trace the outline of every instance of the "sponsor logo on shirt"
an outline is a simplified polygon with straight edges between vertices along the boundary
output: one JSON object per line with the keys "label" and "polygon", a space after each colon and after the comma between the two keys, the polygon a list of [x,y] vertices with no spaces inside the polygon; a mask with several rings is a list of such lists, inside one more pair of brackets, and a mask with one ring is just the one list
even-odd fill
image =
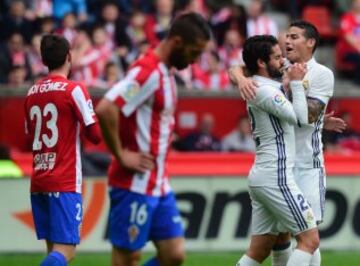
{"label": "sponsor logo on shirt", "polygon": [[140,86],[137,82],[133,81],[134,82],[130,82],[125,86],[127,86],[125,90],[124,97],[126,101],[128,101],[137,95],[140,91]]}
{"label": "sponsor logo on shirt", "polygon": [[44,170],[51,170],[54,168],[56,160],[56,153],[54,152],[51,152],[47,153],[40,153],[35,155],[34,158],[34,169],[35,171]]}
{"label": "sponsor logo on shirt", "polygon": [[286,101],[286,99],[284,95],[280,94],[276,94],[273,99],[274,103],[277,105],[282,106]]}

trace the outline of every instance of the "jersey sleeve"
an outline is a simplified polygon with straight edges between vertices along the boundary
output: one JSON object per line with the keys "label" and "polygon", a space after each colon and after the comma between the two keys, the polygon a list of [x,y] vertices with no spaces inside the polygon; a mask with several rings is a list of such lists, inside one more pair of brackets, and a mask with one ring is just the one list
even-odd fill
{"label": "jersey sleeve", "polygon": [[325,105],[329,102],[329,99],[333,96],[334,88],[334,76],[331,70],[327,69],[325,69],[319,73],[310,85],[309,91],[307,97],[316,99],[320,101]]}
{"label": "jersey sleeve", "polygon": [[297,124],[297,118],[291,103],[280,90],[274,88],[270,86],[261,86],[257,91],[255,100],[249,102],[250,104],[259,108],[264,111],[277,117],[281,120],[283,120],[291,124]]}
{"label": "jersey sleeve", "polygon": [[75,112],[76,116],[83,126],[85,127],[92,124],[96,122],[96,118],[95,113],[93,107],[92,101],[85,87],[78,85],[77,84],[71,92],[71,99],[73,102],[75,106]]}
{"label": "jersey sleeve", "polygon": [[153,94],[159,88],[160,80],[160,75],[158,71],[151,71],[140,66],[138,66],[131,69],[128,73],[125,78],[116,84],[105,94],[105,98],[113,102],[118,106],[125,116],[129,116]]}

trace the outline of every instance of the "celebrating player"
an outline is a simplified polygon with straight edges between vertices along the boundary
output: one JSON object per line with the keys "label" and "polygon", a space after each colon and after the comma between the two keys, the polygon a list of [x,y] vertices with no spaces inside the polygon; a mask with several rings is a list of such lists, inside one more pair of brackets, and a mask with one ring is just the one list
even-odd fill
{"label": "celebrating player", "polygon": [[184,241],[181,220],[170,184],[167,169],[167,158],[174,126],[174,113],[177,101],[177,94],[175,82],[171,68],[183,69],[196,60],[202,52],[210,38],[211,33],[206,21],[199,14],[189,13],[177,17],[172,24],[167,37],[153,50],[148,50],[146,54],[133,63],[125,78],[115,85],[105,96],[96,108],[104,138],[114,157],[109,171],[110,199],[111,203],[109,229],[110,240],[113,246],[112,253],[112,266],[128,265],[137,266],[141,255],[141,250],[148,240],[152,240],[157,248],[157,255],[146,263],[147,266],[164,265],[180,265],[184,259]]}
{"label": "celebrating player", "polygon": [[237,266],[253,266],[260,265],[269,254],[277,238],[278,231],[286,230],[296,235],[297,247],[291,256],[287,264],[288,266],[309,265],[312,254],[318,247],[319,238],[313,213],[303,194],[295,183],[293,172],[295,157],[295,140],[294,125],[303,125],[308,119],[306,99],[304,90],[301,81],[305,74],[306,68],[302,65],[296,64],[289,69],[287,73],[290,83],[290,90],[292,94],[293,106],[284,94],[283,86],[275,80],[281,78],[284,65],[280,47],[275,37],[263,35],[249,38],[245,43],[243,53],[243,58],[247,68],[259,86],[254,100],[247,101],[248,111],[251,122],[253,134],[256,144],[256,154],[255,161],[249,174],[249,191],[252,202],[252,235],[249,251],[238,261]]}
{"label": "celebrating player", "polygon": [[[333,94],[334,86],[334,76],[331,70],[324,66],[316,62],[313,56],[319,42],[319,34],[316,28],[311,24],[305,21],[296,21],[291,24],[286,36],[286,56],[289,63],[306,63],[308,71],[303,80],[303,85],[307,95],[308,115],[308,123],[300,127],[295,126],[296,142],[296,153],[297,153],[294,170],[295,180],[312,207],[318,224],[322,222],[324,210],[326,185],[322,143],[321,139],[323,124],[325,129],[341,131],[347,126],[341,119],[330,117],[324,121],[326,106]],[[273,266],[285,265],[292,251],[290,239],[290,234],[280,236],[278,244],[274,247],[273,258]],[[256,90],[253,85],[253,81],[244,78],[238,68],[234,68],[230,73],[233,81],[237,83],[240,93],[247,99],[251,99],[255,94]],[[320,251],[317,249],[313,255],[311,265],[320,265],[321,261]]]}
{"label": "celebrating player", "polygon": [[29,139],[32,143],[33,161],[33,170],[31,178],[31,199],[33,218],[38,239],[45,239],[47,244],[48,256],[42,261],[41,266],[50,266],[55,265],[64,266],[74,257],[76,245],[80,243],[80,234],[83,214],[81,192],[82,178],[80,152],[80,130],[88,140],[95,144],[100,141],[100,130],[95,118],[91,100],[86,89],[81,84],[73,82],[67,79],[71,66],[71,58],[69,42],[64,38],[56,35],[45,35],[41,41],[41,54],[43,63],[49,68],[49,74],[34,85],[29,90],[25,102],[26,132]]}

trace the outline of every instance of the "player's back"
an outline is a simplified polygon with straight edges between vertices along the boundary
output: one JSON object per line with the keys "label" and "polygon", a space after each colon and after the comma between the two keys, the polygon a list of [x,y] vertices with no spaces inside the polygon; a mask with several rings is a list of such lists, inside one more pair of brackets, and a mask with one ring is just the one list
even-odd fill
{"label": "player's back", "polygon": [[323,149],[321,137],[325,110],[329,100],[332,97],[334,89],[334,76],[332,71],[323,65],[316,62],[314,58],[307,63],[307,68],[308,70],[303,80],[303,85],[306,90],[306,94],[309,99],[315,99],[325,105],[324,111],[321,113],[319,118],[313,123],[295,127],[296,145],[296,167],[305,168],[317,168],[322,167],[324,163],[323,156]]}
{"label": "player's back", "polygon": [[82,179],[80,153],[80,129],[81,123],[90,124],[94,122],[94,118],[89,110],[92,110],[91,101],[86,90],[80,84],[72,82],[61,76],[49,75],[35,84],[29,90],[25,102],[26,127],[29,138],[32,142],[33,160],[33,170],[31,184],[31,192],[62,192],[66,191],[81,192],[81,185]]}
{"label": "player's back", "polygon": [[289,111],[291,104],[280,90],[281,83],[265,78],[255,76],[254,79],[258,84],[257,95],[255,100],[248,103],[248,112],[252,127],[253,135],[256,145],[256,152],[255,161],[249,175],[249,186],[274,186],[278,185],[279,179],[279,172],[287,171],[284,175],[293,169],[294,164],[295,150],[295,138],[293,125],[296,121]]}

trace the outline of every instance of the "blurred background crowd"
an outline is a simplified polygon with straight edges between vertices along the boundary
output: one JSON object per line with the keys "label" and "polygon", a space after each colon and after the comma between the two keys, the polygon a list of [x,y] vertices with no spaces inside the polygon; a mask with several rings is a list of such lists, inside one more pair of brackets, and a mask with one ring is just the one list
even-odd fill
{"label": "blurred background crowd", "polygon": [[[207,18],[215,36],[197,63],[176,74],[176,79],[181,90],[192,91],[227,91],[234,90],[227,75],[227,69],[233,65],[242,65],[242,45],[247,37],[259,34],[271,34],[277,36],[282,45],[285,41],[285,32],[290,21],[298,18],[307,20],[316,25],[321,35],[321,43],[316,56],[317,60],[334,70],[337,78],[348,79],[356,89],[360,81],[360,0],[172,0],[115,0],[111,1],[89,0],[0,0],[0,86],[11,88],[25,88],[38,79],[46,75],[47,71],[41,62],[40,53],[40,41],[43,34],[54,32],[64,35],[69,41],[72,47],[73,70],[70,78],[84,83],[91,90],[107,89],[124,76],[129,65],[148,48],[156,46],[164,37],[174,16],[183,12],[195,11]],[[221,138],[214,136],[213,131],[216,122],[211,114],[204,114],[195,131],[181,138],[175,138],[174,149],[181,151],[237,151],[252,152],[255,148],[251,135],[250,127],[246,117],[239,117],[238,123],[231,132]],[[343,135],[326,133],[324,140],[327,151],[338,152],[360,150],[360,133],[352,129],[351,113],[340,114],[348,122],[349,128]]]}

